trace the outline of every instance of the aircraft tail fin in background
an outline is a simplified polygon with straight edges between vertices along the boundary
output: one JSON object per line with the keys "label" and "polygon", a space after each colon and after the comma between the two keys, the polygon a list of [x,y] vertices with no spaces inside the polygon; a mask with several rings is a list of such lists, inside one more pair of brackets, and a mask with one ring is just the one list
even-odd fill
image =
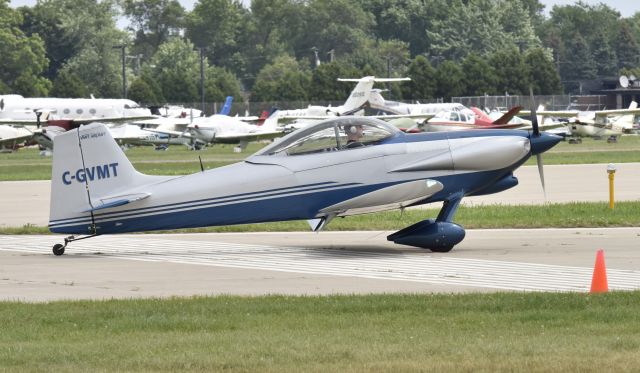
{"label": "aircraft tail fin in background", "polygon": [[225,115],[229,115],[233,101],[233,96],[227,96],[225,102],[223,106],[218,114]]}
{"label": "aircraft tail fin in background", "polygon": [[522,108],[521,106],[517,106],[512,108],[506,113],[499,118],[494,121],[493,124],[506,124],[515,116],[519,113]]}
{"label": "aircraft tail fin in background", "polygon": [[268,116],[263,122],[261,126],[260,124],[260,129],[263,131],[274,131],[277,129],[278,125],[278,109],[274,106],[270,111]]}
{"label": "aircraft tail fin in background", "polygon": [[116,207],[143,199],[149,196],[140,187],[169,178],[167,177],[147,176],[137,171],[114,140],[106,126],[100,123],[94,123],[60,134],[54,138],[54,146],[51,189],[50,220],[49,227],[54,232],[65,233],[64,226],[75,219],[85,217],[90,213],[93,221],[93,211]]}
{"label": "aircraft tail fin in background", "polygon": [[481,120],[483,120],[489,123],[493,122],[493,120],[483,111],[477,107],[471,107],[470,110],[472,110],[477,118]]}
{"label": "aircraft tail fin in background", "polygon": [[260,126],[264,124],[265,120],[269,117],[270,113],[268,111],[264,110],[260,115],[256,124],[258,126]]}
{"label": "aircraft tail fin in background", "polygon": [[[612,120],[612,125],[618,128],[623,129],[632,129],[635,117],[635,112],[630,114],[624,114],[619,116]],[[632,110],[637,109],[638,105],[637,101],[632,101],[630,104],[628,109]]]}
{"label": "aircraft tail fin in background", "polygon": [[369,100],[372,90],[374,82],[385,82],[406,81],[411,79],[409,78],[376,78],[373,76],[369,76],[358,79],[345,79],[339,78],[338,81],[357,82],[356,86],[352,91],[346,101],[342,106],[340,111],[338,114],[342,115],[346,113],[350,114],[362,108]]}
{"label": "aircraft tail fin in background", "polygon": [[381,93],[384,90],[380,89],[372,89],[369,98],[369,103],[372,108],[384,108],[386,100],[384,98]]}

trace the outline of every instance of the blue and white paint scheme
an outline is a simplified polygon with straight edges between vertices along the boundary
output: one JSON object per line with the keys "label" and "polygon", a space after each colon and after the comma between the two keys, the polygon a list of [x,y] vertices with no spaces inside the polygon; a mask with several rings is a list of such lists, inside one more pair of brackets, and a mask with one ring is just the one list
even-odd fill
{"label": "blue and white paint scheme", "polygon": [[[49,229],[56,233],[95,235],[169,229],[308,219],[313,230],[321,230],[332,218],[444,201],[439,217],[423,221],[390,235],[388,239],[398,243],[426,248],[440,252],[447,252],[464,238],[464,229],[451,221],[463,196],[495,193],[518,185],[512,172],[532,155],[538,155],[554,146],[561,138],[551,134],[512,130],[481,130],[434,133],[406,134],[380,120],[363,117],[340,117],[312,125],[287,135],[239,163],[180,177],[150,176],[137,172],[102,124],[87,125],[55,137],[52,178],[52,192]],[[362,126],[363,136],[357,144],[347,144],[347,134],[353,126]],[[67,243],[78,238],[71,237],[54,247],[54,253],[61,256]]]}

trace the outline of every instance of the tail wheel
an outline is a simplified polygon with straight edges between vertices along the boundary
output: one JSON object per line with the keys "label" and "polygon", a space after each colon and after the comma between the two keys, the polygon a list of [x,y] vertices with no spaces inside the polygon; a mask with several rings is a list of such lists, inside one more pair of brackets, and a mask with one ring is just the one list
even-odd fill
{"label": "tail wheel", "polygon": [[54,255],[59,256],[63,255],[65,251],[65,245],[61,244],[55,244],[52,250]]}

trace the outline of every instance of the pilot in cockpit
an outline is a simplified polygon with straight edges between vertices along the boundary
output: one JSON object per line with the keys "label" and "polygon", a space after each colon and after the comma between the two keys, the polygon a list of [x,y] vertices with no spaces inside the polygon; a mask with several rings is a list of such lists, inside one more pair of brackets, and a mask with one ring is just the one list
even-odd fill
{"label": "pilot in cockpit", "polygon": [[365,145],[359,140],[363,137],[363,125],[345,125],[344,130],[347,135],[347,142],[345,148],[347,149],[360,147]]}

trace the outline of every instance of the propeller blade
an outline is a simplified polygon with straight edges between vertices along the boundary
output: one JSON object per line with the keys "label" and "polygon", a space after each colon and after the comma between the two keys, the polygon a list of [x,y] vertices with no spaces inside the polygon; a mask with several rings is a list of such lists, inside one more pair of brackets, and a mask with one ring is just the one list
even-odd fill
{"label": "propeller blade", "polygon": [[539,173],[542,186],[545,200],[546,202],[547,198],[545,184],[544,174],[543,167],[543,162],[541,153],[537,154],[536,155],[536,159]]}
{"label": "propeller blade", "polygon": [[531,118],[532,122],[533,134],[536,137],[540,135],[538,119],[537,118],[536,108],[536,104],[534,99],[533,90],[531,86],[530,87],[530,94]]}

